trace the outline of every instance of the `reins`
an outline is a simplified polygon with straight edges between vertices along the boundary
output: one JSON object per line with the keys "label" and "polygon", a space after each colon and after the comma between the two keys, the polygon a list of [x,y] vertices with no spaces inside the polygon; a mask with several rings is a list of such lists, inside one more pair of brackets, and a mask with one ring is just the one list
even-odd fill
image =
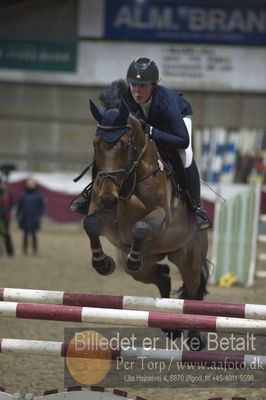
{"label": "reins", "polygon": [[79,181],[91,167],[94,163],[94,161],[93,161],[79,174],[81,175],[79,175],[75,178],[72,180],[75,182]]}
{"label": "reins", "polygon": [[132,195],[134,191],[135,186],[137,181],[136,177],[137,173],[137,169],[142,158],[147,148],[148,142],[148,134],[145,134],[145,141],[144,145],[139,154],[137,159],[134,161],[133,161],[132,165],[127,172],[127,174],[125,178],[125,182],[131,174],[134,173],[133,182],[130,190],[126,197],[125,197],[120,194],[119,197],[120,199],[124,200],[128,200]]}

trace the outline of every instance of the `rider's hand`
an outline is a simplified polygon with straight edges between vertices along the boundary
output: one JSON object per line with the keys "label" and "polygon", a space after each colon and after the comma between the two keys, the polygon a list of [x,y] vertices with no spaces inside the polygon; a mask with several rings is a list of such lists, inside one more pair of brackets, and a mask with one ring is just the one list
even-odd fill
{"label": "rider's hand", "polygon": [[154,138],[153,137],[153,127],[150,125],[146,123],[144,125],[144,132],[148,134],[150,139]]}

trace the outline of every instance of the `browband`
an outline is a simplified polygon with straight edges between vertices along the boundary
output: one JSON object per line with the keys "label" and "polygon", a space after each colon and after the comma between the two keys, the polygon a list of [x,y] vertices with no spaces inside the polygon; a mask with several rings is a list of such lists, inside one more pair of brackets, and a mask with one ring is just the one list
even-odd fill
{"label": "browband", "polygon": [[120,126],[107,126],[99,124],[95,125],[99,128],[106,130],[115,130],[119,129],[130,128],[130,125],[128,124]]}

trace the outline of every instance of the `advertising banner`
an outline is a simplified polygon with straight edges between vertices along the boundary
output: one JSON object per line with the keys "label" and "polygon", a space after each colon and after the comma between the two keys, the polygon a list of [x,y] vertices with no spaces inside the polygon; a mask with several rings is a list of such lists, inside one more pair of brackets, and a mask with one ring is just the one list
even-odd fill
{"label": "advertising banner", "polygon": [[266,43],[266,5],[258,1],[244,1],[244,2],[224,0],[216,3],[208,1],[182,1],[168,0],[164,1],[156,0],[113,0],[104,2],[104,7],[105,23],[103,36],[106,38],[160,41],[168,41],[200,43],[216,43],[262,45]]}

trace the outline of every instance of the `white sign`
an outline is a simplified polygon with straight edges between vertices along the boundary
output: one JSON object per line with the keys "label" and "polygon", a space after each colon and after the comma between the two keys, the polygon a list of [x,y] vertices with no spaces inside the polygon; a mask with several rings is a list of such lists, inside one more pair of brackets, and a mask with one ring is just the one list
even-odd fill
{"label": "white sign", "polygon": [[163,43],[157,44],[135,42],[107,41],[81,41],[78,47],[77,71],[73,73],[48,73],[33,71],[7,70],[0,70],[0,80],[68,84],[73,85],[78,84],[96,86],[106,85],[116,79],[125,78],[128,67],[131,61],[139,57],[150,57],[158,64],[162,84],[176,89],[185,90],[229,91],[234,90],[241,91],[266,92],[266,75],[265,71],[266,59],[266,48],[258,47],[225,46]]}

